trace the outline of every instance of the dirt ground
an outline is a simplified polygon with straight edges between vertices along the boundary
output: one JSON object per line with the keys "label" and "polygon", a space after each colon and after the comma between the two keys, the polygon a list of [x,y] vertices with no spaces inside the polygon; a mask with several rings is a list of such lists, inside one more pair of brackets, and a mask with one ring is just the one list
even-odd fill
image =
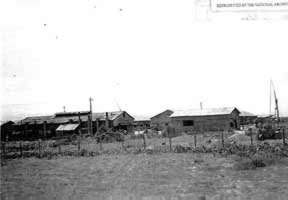
{"label": "dirt ground", "polygon": [[130,200],[139,199],[146,200],[199,199],[203,200],[213,199],[217,200],[240,199],[269,199],[278,200],[287,199],[288,193],[288,160],[283,160],[279,164],[253,170],[236,170],[234,167],[234,159],[231,157],[221,157],[210,154],[188,153],[162,153],[150,155],[142,153],[140,154],[102,155],[94,157],[64,157],[54,158],[50,160],[33,158],[25,159],[17,159],[9,161],[6,165],[1,168],[1,199],[89,199]]}

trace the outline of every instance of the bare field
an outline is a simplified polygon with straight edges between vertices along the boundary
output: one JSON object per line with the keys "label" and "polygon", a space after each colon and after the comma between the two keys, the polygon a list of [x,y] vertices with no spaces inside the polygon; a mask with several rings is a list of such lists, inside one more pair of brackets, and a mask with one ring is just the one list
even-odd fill
{"label": "bare field", "polygon": [[[239,163],[235,155],[225,156],[219,154],[190,152],[186,153],[155,152],[152,154],[123,151],[123,143],[117,143],[103,144],[103,150],[113,150],[117,153],[104,153],[90,157],[66,156],[57,156],[49,159],[45,158],[39,159],[34,157],[23,159],[10,159],[1,169],[1,199],[100,199],[114,200],[123,199],[132,200],[136,199],[149,200],[192,199],[203,200],[256,199],[287,199],[288,193],[288,159],[284,157],[271,165],[251,170],[240,170],[236,167]],[[173,138],[173,145],[186,143],[193,146],[193,136],[185,136]],[[141,148],[143,144],[142,139],[124,141],[125,148]],[[160,146],[166,141],[162,138],[149,138],[146,146]],[[83,140],[83,148],[100,148],[95,144]],[[205,144],[212,138],[198,137],[199,145]],[[249,143],[249,137],[244,139],[243,143]]]}
{"label": "bare field", "polygon": [[148,200],[165,199],[281,199],[287,199],[288,191],[288,159],[284,160],[276,165],[271,166],[254,170],[247,170],[243,171],[234,169],[233,165],[235,161],[231,158],[215,157],[211,154],[173,153],[150,155],[145,154],[109,155],[102,155],[90,158],[84,157],[63,157],[51,160],[34,158],[13,160],[1,168],[1,199],[120,199],[144,199]]}

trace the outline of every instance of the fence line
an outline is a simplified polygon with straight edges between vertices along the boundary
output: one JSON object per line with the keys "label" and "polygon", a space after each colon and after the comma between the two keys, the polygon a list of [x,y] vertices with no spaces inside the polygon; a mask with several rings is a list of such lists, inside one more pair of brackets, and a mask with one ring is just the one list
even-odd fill
{"label": "fence line", "polygon": [[[47,156],[47,154],[58,155],[62,156],[65,155],[75,155],[80,156],[88,152],[103,153],[103,144],[108,145],[108,148],[105,152],[109,149],[109,144],[103,143],[101,139],[97,141],[97,137],[88,137],[92,140],[86,140],[82,137],[77,137],[76,141],[69,142],[67,146],[61,140],[57,140],[50,144],[51,141],[40,140],[28,143],[22,141],[16,142],[14,146],[9,145],[9,142],[1,142],[1,160],[5,160],[6,157],[11,157],[11,153],[16,153],[11,158],[18,157],[23,158],[27,156],[35,156],[41,158]],[[134,142],[130,143],[131,139],[127,139],[124,135],[121,135],[121,139],[119,143],[115,141],[116,147],[111,144],[117,151],[115,152],[131,152],[131,147],[134,148],[132,151],[140,148],[145,150],[149,144],[149,140],[147,140],[147,132],[143,132],[145,133],[139,136]],[[201,147],[201,137],[199,136],[208,137],[202,134],[198,136],[196,130],[192,135],[195,150],[199,146],[198,141]],[[225,131],[220,131],[219,134],[214,135],[219,138],[222,148],[225,148],[225,138],[227,139],[229,135]],[[282,140],[283,146],[287,146],[286,142],[287,128],[281,128]],[[258,144],[254,142],[253,136],[254,138],[253,130],[249,130],[250,142],[251,147]],[[169,150],[173,151],[173,139],[171,135],[167,135],[169,140]],[[67,147],[71,147],[72,144],[72,149]]]}

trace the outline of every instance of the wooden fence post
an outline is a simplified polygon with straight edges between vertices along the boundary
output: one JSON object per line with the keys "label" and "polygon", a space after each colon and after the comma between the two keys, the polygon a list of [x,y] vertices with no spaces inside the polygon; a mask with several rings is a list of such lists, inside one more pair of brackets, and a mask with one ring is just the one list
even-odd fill
{"label": "wooden fence post", "polygon": [[79,136],[78,138],[77,144],[78,148],[78,156],[80,156],[81,147],[80,138]]}
{"label": "wooden fence post", "polygon": [[195,130],[194,137],[194,146],[196,150],[197,144],[197,132]]}
{"label": "wooden fence post", "polygon": [[21,140],[19,144],[20,152],[20,157],[23,158],[23,151],[22,146],[22,142]]}
{"label": "wooden fence post", "polygon": [[145,131],[143,133],[143,142],[144,150],[146,150],[146,144]]}
{"label": "wooden fence post", "polygon": [[222,146],[224,149],[224,131],[221,131],[221,136]]}
{"label": "wooden fence post", "polygon": [[173,137],[169,136],[169,143],[170,153],[172,150],[172,138]]}
{"label": "wooden fence post", "polygon": [[5,156],[6,158],[4,151],[5,153],[5,143],[1,141],[0,143],[1,147],[1,161],[0,159],[1,163],[1,166],[5,165]]}
{"label": "wooden fence post", "polygon": [[58,147],[58,154],[62,155],[61,154],[61,144],[59,144]]}
{"label": "wooden fence post", "polygon": [[168,125],[166,130],[167,132],[167,136],[169,140],[169,147],[171,153],[172,151],[172,138],[175,134],[176,130],[175,132],[175,128],[169,125]]}
{"label": "wooden fence post", "polygon": [[1,147],[2,145],[2,150],[3,160],[7,159],[6,158],[6,143],[4,142],[0,142],[2,143]]}
{"label": "wooden fence post", "polygon": [[126,150],[125,149],[125,144],[124,146],[125,140],[125,135],[123,134],[121,134],[121,141],[122,149]]}
{"label": "wooden fence post", "polygon": [[253,144],[253,134],[252,129],[249,129],[250,137],[251,143],[251,147]]}
{"label": "wooden fence post", "polygon": [[285,132],[285,128],[283,126],[282,133],[283,144],[285,147],[286,143],[285,138],[286,140],[285,136],[286,136]]}
{"label": "wooden fence post", "polygon": [[47,126],[46,128],[47,123],[48,122],[44,121],[43,126],[43,132],[44,140],[48,139],[47,138]]}
{"label": "wooden fence post", "polygon": [[99,138],[100,146],[100,150],[101,152],[103,148],[102,145],[102,135],[101,133]]}
{"label": "wooden fence post", "polygon": [[38,142],[38,146],[39,154],[39,158],[41,158],[41,139],[39,139]]}

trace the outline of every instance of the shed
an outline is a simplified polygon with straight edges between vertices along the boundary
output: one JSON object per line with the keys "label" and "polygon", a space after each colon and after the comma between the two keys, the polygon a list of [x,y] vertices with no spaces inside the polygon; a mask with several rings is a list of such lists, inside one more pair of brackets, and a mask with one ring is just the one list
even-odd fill
{"label": "shed", "polygon": [[64,125],[59,125],[57,129],[56,128],[57,135],[61,135],[74,134],[78,134],[79,132],[79,125],[81,124],[62,124]]}
{"label": "shed", "polygon": [[65,125],[61,125],[55,130],[58,131],[75,131],[79,126],[79,124],[63,124]]}

